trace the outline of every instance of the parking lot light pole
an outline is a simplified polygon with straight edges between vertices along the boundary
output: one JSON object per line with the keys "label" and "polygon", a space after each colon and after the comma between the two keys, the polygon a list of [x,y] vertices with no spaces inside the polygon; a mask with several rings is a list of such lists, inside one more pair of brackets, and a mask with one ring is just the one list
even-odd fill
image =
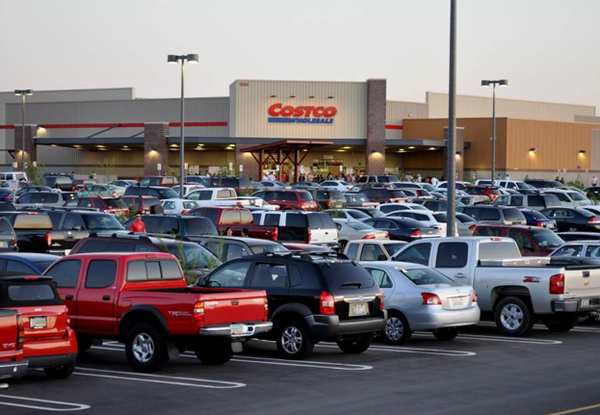
{"label": "parking lot light pole", "polygon": [[[29,89],[19,89],[15,91],[15,95],[21,97],[22,99],[22,144],[21,158],[23,171],[25,168],[25,110],[26,96],[30,96],[33,95],[33,90]],[[16,148],[16,141],[15,143],[15,150]]]}
{"label": "parking lot light pole", "polygon": [[448,177],[447,178],[447,237],[454,237],[456,234],[456,192],[455,177],[456,163],[455,159],[456,137],[456,110],[455,106],[456,98],[456,9],[457,7],[456,0],[451,0],[450,22],[449,85],[449,109],[448,116],[447,153],[446,168]]}
{"label": "parking lot light pole", "polygon": [[495,182],[495,156],[496,134],[496,86],[504,87],[508,87],[508,80],[504,79],[500,80],[481,80],[481,87],[492,87],[493,91],[493,102],[492,121],[491,154],[491,185],[494,186]]}
{"label": "parking lot light pole", "polygon": [[181,63],[181,101],[180,105],[181,109],[180,126],[180,184],[179,182],[180,190],[180,198],[184,199],[184,188],[185,168],[184,159],[185,145],[184,125],[185,119],[184,110],[185,106],[184,102],[185,98],[184,91],[184,68],[186,62],[193,63],[198,63],[199,58],[198,54],[188,54],[186,55],[168,55],[168,64],[174,64]]}

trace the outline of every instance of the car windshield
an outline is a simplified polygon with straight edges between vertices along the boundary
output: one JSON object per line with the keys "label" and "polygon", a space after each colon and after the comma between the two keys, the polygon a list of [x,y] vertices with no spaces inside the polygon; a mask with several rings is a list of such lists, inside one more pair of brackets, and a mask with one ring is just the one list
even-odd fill
{"label": "car windshield", "polygon": [[266,245],[258,245],[250,246],[251,251],[256,255],[266,253],[287,253],[292,252],[284,246],[277,244],[268,244]]}
{"label": "car windshield", "polygon": [[127,208],[127,206],[122,199],[104,199],[104,200],[110,208],[114,208],[125,209]]}
{"label": "car windshield", "polygon": [[87,230],[93,231],[112,230],[121,230],[125,229],[118,220],[114,217],[110,215],[104,214],[95,214],[93,215],[81,215],[83,219],[86,226]]}
{"label": "car windshield", "polygon": [[453,281],[439,272],[429,268],[420,268],[416,269],[399,269],[400,272],[408,278],[416,285],[448,284],[453,284]]}
{"label": "car windshield", "polygon": [[557,248],[561,246],[565,243],[562,239],[553,232],[547,229],[539,229],[541,230],[532,231],[532,235],[535,241],[539,247],[544,248]]}
{"label": "car windshield", "polygon": [[209,251],[205,248],[197,244],[189,243],[187,244],[179,243],[171,244],[165,247],[180,261],[183,269],[213,268],[221,265],[221,261]]}
{"label": "car windshield", "polygon": [[356,230],[374,230],[374,228],[362,222],[355,221],[351,221],[347,223],[350,227]]}
{"label": "car windshield", "polygon": [[519,189],[525,190],[529,190],[536,189],[532,186],[527,184],[528,183],[520,182],[516,182],[516,184]]}

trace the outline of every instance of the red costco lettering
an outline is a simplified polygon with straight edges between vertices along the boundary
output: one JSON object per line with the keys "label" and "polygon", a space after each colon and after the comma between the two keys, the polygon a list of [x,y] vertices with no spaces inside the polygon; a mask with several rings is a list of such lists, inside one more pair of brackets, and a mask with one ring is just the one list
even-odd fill
{"label": "red costco lettering", "polygon": [[296,106],[298,107],[288,106],[284,107],[282,103],[274,103],[268,109],[268,114],[272,117],[311,117],[319,117],[333,118],[337,113],[337,107],[309,106]]}

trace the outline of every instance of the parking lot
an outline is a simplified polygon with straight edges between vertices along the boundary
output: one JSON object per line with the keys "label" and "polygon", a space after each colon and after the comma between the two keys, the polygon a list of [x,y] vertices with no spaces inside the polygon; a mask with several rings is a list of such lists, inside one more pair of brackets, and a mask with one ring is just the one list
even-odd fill
{"label": "parking lot", "polygon": [[406,346],[396,347],[377,342],[362,355],[345,355],[333,344],[319,344],[307,361],[291,361],[278,358],[274,344],[253,340],[243,352],[224,366],[202,366],[193,354],[185,354],[156,374],[134,373],[127,363],[121,345],[110,341],[95,347],[79,359],[74,376],[62,381],[53,381],[34,371],[24,378],[10,383],[10,389],[0,392],[0,413],[23,415],[51,412],[84,411],[88,413],[130,414],[135,412],[153,414],[190,413],[288,413],[311,412],[326,413],[481,414],[547,414],[578,413],[582,407],[585,414],[600,414],[600,383],[597,373],[599,352],[600,326],[579,326],[568,333],[552,333],[540,325],[526,338],[501,337],[490,323],[485,323],[464,331],[453,342],[439,342],[427,333],[416,334]]}

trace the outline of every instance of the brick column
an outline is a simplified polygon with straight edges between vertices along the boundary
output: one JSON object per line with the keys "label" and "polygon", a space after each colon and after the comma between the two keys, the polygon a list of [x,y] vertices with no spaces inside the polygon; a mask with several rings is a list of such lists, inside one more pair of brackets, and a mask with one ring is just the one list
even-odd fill
{"label": "brick column", "polygon": [[[464,150],[464,127],[456,127],[456,152],[455,157],[456,173],[459,175],[457,180],[462,181],[464,180],[464,159],[465,155]],[[444,170],[443,168],[444,179],[448,181],[447,152],[447,146],[444,149]],[[444,139],[447,143],[448,133],[448,127],[444,127]]]}
{"label": "brick column", "polygon": [[[146,123],[144,127],[144,134],[145,138],[144,143],[144,176],[150,176],[160,174],[168,169],[168,148],[167,139],[169,135],[169,125],[166,123]],[[161,163],[161,171],[158,171],[157,164]]]}
{"label": "brick column", "polygon": [[20,125],[15,125],[14,135],[15,139],[15,148],[16,152],[15,156],[15,160],[18,164],[16,171],[24,171],[25,169],[23,162],[24,161],[30,163],[37,160],[37,153],[36,146],[34,143],[34,138],[37,132],[37,125],[28,125],[26,124],[24,129],[25,137],[25,157],[23,161],[22,145],[23,145],[23,127]]}
{"label": "brick column", "polygon": [[367,132],[366,155],[366,174],[385,174],[385,149],[386,101],[386,79],[369,79],[367,82]]}
{"label": "brick column", "polygon": [[234,169],[238,170],[240,165],[243,165],[243,171],[241,176],[245,178],[250,178],[254,181],[262,181],[262,174],[259,174],[259,168],[258,164],[254,158],[250,153],[245,153],[242,151],[246,148],[254,146],[256,144],[236,144],[235,155],[235,164]]}

